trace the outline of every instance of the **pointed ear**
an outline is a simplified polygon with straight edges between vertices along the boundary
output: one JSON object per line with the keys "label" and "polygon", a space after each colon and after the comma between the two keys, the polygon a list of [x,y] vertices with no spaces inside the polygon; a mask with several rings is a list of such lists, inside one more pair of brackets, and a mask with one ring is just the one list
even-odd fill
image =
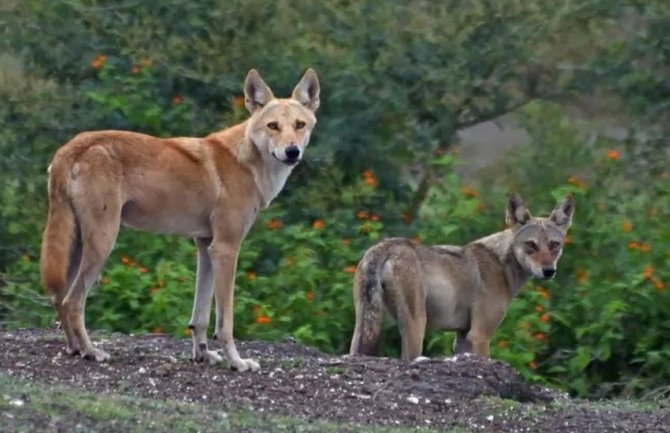
{"label": "pointed ear", "polygon": [[574,213],[574,198],[572,195],[568,195],[555,207],[551,214],[549,219],[557,225],[561,229],[565,231],[570,227],[572,221],[572,217]]}
{"label": "pointed ear", "polygon": [[530,219],[531,215],[528,209],[520,195],[514,193],[509,196],[506,212],[506,223],[511,228],[517,228],[527,223]]}
{"label": "pointed ear", "polygon": [[251,69],[247,74],[244,85],[245,103],[246,108],[252,113],[258,109],[261,108],[274,98],[274,96],[271,90],[262,79],[260,75],[255,69]]}
{"label": "pointed ear", "polygon": [[303,76],[301,80],[295,88],[292,94],[292,98],[300,102],[304,106],[308,108],[312,111],[316,111],[319,107],[320,103],[319,95],[320,93],[320,86],[316,72],[313,69],[309,68]]}

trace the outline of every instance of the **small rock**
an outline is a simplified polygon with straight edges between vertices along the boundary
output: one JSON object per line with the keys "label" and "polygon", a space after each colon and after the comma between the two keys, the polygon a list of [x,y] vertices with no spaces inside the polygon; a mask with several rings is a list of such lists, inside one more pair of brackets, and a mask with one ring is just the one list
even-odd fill
{"label": "small rock", "polygon": [[9,405],[17,407],[21,407],[24,406],[25,402],[23,400],[19,399],[13,399],[9,401]]}
{"label": "small rock", "polygon": [[410,395],[407,399],[410,403],[417,404],[419,403],[419,401],[418,397],[414,396],[415,395]]}
{"label": "small rock", "polygon": [[139,374],[144,374],[148,371],[143,367],[140,367],[138,371]]}

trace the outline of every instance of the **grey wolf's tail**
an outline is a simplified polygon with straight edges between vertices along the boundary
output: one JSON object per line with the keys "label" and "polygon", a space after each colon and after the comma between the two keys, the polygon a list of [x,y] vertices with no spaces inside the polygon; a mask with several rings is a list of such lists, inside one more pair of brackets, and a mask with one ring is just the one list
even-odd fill
{"label": "grey wolf's tail", "polygon": [[383,287],[380,277],[381,269],[389,256],[384,249],[377,246],[368,250],[359,264],[354,279],[354,299],[356,314],[356,322],[350,350],[350,355],[377,355],[381,338],[383,323]]}

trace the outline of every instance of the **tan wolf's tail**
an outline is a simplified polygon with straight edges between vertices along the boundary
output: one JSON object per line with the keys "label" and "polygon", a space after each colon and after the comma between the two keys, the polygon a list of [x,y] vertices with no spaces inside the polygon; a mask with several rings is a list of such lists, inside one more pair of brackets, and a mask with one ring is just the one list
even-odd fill
{"label": "tan wolf's tail", "polygon": [[384,304],[383,299],[383,289],[379,274],[388,256],[382,248],[371,248],[364,256],[357,269],[354,281],[354,299],[356,314],[356,322],[350,350],[351,355],[378,355],[383,325]]}
{"label": "tan wolf's tail", "polygon": [[49,205],[47,223],[42,238],[40,262],[40,270],[42,283],[46,291],[54,296],[53,301],[60,304],[68,291],[68,275],[77,235],[77,225],[74,211],[67,193],[67,181],[69,170],[69,165],[63,161],[54,161],[49,170]]}

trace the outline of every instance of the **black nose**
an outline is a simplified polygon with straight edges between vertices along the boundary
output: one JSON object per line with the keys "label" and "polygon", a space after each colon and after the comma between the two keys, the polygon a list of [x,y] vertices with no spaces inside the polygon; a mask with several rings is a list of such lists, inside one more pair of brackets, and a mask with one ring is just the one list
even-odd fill
{"label": "black nose", "polygon": [[285,153],[288,159],[293,160],[297,159],[300,155],[300,149],[295,145],[291,145],[285,149]]}
{"label": "black nose", "polygon": [[543,268],[543,273],[544,277],[548,279],[551,278],[555,275],[556,271],[554,268]]}

